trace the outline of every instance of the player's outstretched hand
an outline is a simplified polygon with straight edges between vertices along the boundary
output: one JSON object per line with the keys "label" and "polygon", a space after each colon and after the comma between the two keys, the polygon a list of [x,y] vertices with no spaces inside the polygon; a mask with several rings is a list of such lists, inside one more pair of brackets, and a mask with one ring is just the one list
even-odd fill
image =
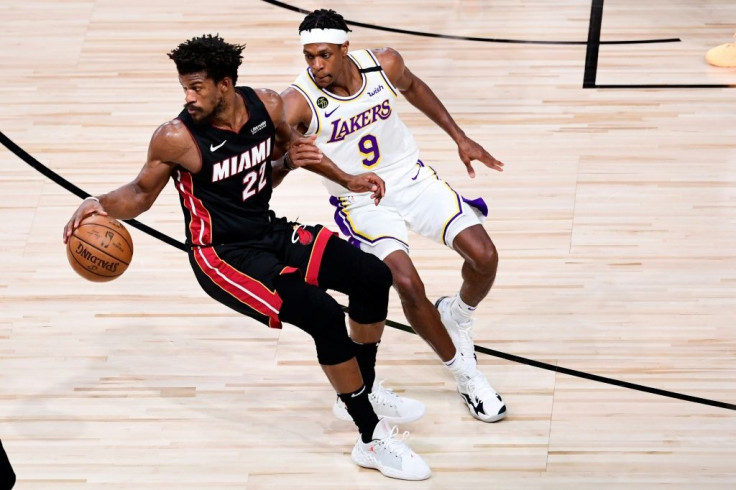
{"label": "player's outstretched hand", "polygon": [[480,161],[488,167],[499,172],[504,170],[503,169],[504,164],[496,159],[491,155],[479,144],[470,138],[464,137],[458,144],[458,151],[460,158],[466,167],[468,174],[471,178],[475,178],[475,172],[472,165],[472,161],[476,160]]}
{"label": "player's outstretched hand", "polygon": [[73,231],[78,228],[81,222],[87,217],[93,214],[107,215],[107,214],[97,199],[87,198],[79,206],[65,226],[63,233],[63,242],[66,244]]}
{"label": "player's outstretched hand", "polygon": [[289,156],[291,163],[294,168],[303,167],[320,163],[323,155],[321,151],[314,143],[317,135],[305,136],[292,141],[289,150]]}
{"label": "player's outstretched hand", "polygon": [[352,176],[348,183],[347,188],[353,192],[372,192],[371,197],[374,201],[375,205],[378,205],[380,201],[385,194],[385,183],[382,178],[371,172]]}

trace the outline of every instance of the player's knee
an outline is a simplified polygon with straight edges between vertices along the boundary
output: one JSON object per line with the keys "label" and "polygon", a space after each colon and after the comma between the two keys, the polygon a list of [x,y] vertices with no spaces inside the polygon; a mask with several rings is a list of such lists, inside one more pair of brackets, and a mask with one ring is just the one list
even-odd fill
{"label": "player's knee", "polygon": [[386,319],[388,307],[389,291],[393,282],[391,271],[384,262],[372,255],[365,254],[361,261],[361,274],[357,276],[349,294],[349,315],[351,319],[358,323],[368,324],[381,322]]}
{"label": "player's knee", "polygon": [[361,252],[360,256],[354,261],[353,266],[355,272],[347,292],[350,296],[357,295],[376,295],[380,297],[387,296],[393,282],[391,271],[385,263],[373,255]]}
{"label": "player's knee", "polygon": [[402,303],[412,305],[417,304],[426,297],[425,288],[421,279],[416,273],[396,274],[395,273],[393,283],[401,299]]}
{"label": "player's knee", "polygon": [[281,320],[295,325],[310,335],[314,340],[320,365],[332,365],[342,363],[354,357],[353,347],[346,330],[344,312],[338,303],[328,294],[316,287],[305,284],[300,277],[294,274],[278,277],[274,282],[278,293],[282,300],[282,306],[279,315]]}
{"label": "player's knee", "polygon": [[492,242],[489,242],[483,246],[474,247],[466,257],[466,263],[476,273],[480,275],[494,275],[497,269],[499,260],[497,249]]}
{"label": "player's knee", "polygon": [[319,364],[329,366],[339,364],[349,360],[355,356],[354,345],[350,339],[343,323],[339,330],[323,330],[313,336]]}

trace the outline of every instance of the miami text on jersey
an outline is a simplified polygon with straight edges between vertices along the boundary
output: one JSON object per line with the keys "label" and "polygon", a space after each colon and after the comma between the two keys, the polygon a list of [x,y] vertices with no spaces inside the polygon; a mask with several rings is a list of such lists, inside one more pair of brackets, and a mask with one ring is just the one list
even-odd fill
{"label": "miami text on jersey", "polygon": [[341,141],[347,136],[360,129],[372,124],[380,119],[384,120],[388,118],[392,112],[388,98],[381,103],[374,106],[352,117],[345,121],[339,118],[332,122],[332,133],[330,138],[327,143]]}
{"label": "miami text on jersey", "polygon": [[270,137],[265,140],[243,152],[241,155],[236,155],[214,164],[212,174],[212,182],[217,182],[247,170],[264,162],[271,155],[271,139]]}

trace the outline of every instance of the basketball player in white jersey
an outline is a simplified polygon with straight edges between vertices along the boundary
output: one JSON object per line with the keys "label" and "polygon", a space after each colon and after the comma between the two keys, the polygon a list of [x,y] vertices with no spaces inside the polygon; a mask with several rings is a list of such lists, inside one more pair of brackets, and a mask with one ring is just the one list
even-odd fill
{"label": "basketball player in white jersey", "polygon": [[[472,334],[473,311],[490,290],[495,278],[498,260],[496,249],[481,222],[488,210],[482,199],[467,202],[419,158],[419,150],[412,135],[396,113],[396,100],[399,93],[448,133],[458,145],[459,155],[471,178],[475,175],[471,161],[478,160],[491,169],[501,171],[504,166],[477,143],[466,136],[431,89],[407,68],[398,52],[390,48],[348,52],[348,28],[341,15],[331,10],[317,10],[306,16],[299,29],[303,52],[308,66],[282,94],[289,124],[305,135],[316,135],[315,144],[324,154],[322,163],[307,168],[326,177],[325,182],[336,210],[335,221],[352,243],[380,258],[390,267],[405,315],[414,329],[435,351],[456,379],[459,393],[473,417],[485,422],[496,422],[506,416],[505,404],[477,367]],[[446,245],[460,254],[465,260],[461,271],[463,282],[459,292],[452,297],[441,297],[434,306],[426,297],[424,286],[410,258],[407,229]],[[386,193],[378,206],[366,193],[355,193],[338,184],[347,176],[367,172],[375,172],[386,182]],[[340,400],[335,404],[335,414],[341,416]],[[377,414],[381,405],[373,400]]]}

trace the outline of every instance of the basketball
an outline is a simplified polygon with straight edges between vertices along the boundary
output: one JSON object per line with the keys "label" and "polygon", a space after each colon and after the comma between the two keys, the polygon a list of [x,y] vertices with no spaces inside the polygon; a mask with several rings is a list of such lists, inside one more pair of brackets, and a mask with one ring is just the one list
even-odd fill
{"label": "basketball", "polygon": [[67,257],[73,269],[82,277],[93,282],[107,282],[119,277],[128,267],[131,261],[133,252],[133,243],[130,235],[124,226],[118,221],[111,217],[94,214],[84,219],[70,237],[67,243]]}

